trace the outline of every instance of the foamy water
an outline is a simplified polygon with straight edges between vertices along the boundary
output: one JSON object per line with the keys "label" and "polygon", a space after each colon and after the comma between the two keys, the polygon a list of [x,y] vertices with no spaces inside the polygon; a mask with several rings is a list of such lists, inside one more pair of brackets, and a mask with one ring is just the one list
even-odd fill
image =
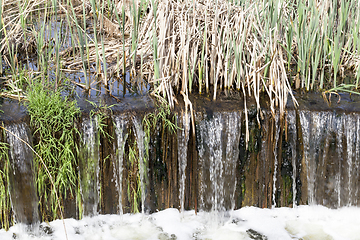
{"label": "foamy water", "polygon": [[[169,209],[149,215],[135,214],[113,215],[101,215],[80,220],[64,219],[67,232],[68,240],[85,240],[154,239],[164,240],[169,239],[227,239],[270,239],[337,239],[341,240],[348,239],[360,239],[360,208],[348,207],[337,209],[330,209],[320,206],[301,206],[293,209],[288,208],[262,209],[253,207],[247,207],[237,210],[220,214],[201,212],[195,215],[194,211],[188,211],[181,213],[176,209]],[[11,227],[9,231],[0,230],[0,240],[15,239],[27,239],[62,240],[66,239],[63,223],[60,219],[49,223],[43,223],[39,226],[34,227],[32,232],[26,231],[24,226],[18,225]],[[217,219],[216,223],[213,219]]]}

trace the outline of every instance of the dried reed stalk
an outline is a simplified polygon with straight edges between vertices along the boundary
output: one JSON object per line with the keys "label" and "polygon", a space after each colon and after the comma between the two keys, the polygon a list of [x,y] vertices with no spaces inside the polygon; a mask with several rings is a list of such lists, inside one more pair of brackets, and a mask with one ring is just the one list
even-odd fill
{"label": "dried reed stalk", "polygon": [[[226,0],[191,1],[187,0],[152,1],[148,0],[124,1],[114,0],[97,2],[96,7],[86,0],[78,5],[75,12],[66,1],[59,2],[58,14],[65,13],[70,30],[72,24],[77,25],[87,39],[85,60],[90,64],[101,60],[107,71],[102,81],[105,86],[111,78],[122,78],[126,72],[130,73],[133,84],[140,84],[145,81],[150,84],[154,95],[166,99],[172,108],[178,97],[182,97],[188,106],[189,94],[194,91],[208,92],[212,89],[213,99],[217,98],[219,91],[234,89],[243,93],[244,97],[254,97],[258,108],[260,108],[260,93],[265,92],[269,96],[271,112],[275,115],[278,110],[283,116],[289,95],[294,100],[290,80],[294,78],[293,87],[302,86],[307,89],[313,89],[321,74],[320,88],[323,88],[324,70],[318,71],[319,67],[343,74],[346,69],[353,69],[360,79],[360,41],[358,36],[359,30],[360,3],[351,2],[348,9],[346,4],[328,0],[317,1],[265,0],[242,1],[237,5]],[[2,20],[4,27],[0,30],[7,36],[0,41],[0,52],[6,57],[13,45],[19,47],[18,51],[30,48],[30,43],[35,41],[37,34],[21,27],[20,20],[29,16],[36,10],[49,11],[48,1],[42,0],[25,1],[20,11],[18,1],[5,0],[2,9]],[[76,42],[72,46],[63,47],[58,55],[61,61],[62,71],[81,69],[85,67],[84,56],[80,54],[81,45]],[[299,68],[295,79],[289,72],[290,66]],[[349,30],[353,35],[340,36],[338,32]],[[92,28],[91,24],[95,25],[96,35],[87,32]],[[349,13],[349,22],[344,22],[344,13]],[[303,36],[314,36],[306,42]],[[341,41],[340,50],[334,43]],[[98,74],[101,69],[93,70],[89,71]],[[77,40],[75,29],[72,37]],[[93,40],[96,36],[103,41]],[[326,13],[332,13],[333,20]],[[333,9],[338,5],[339,11]]]}

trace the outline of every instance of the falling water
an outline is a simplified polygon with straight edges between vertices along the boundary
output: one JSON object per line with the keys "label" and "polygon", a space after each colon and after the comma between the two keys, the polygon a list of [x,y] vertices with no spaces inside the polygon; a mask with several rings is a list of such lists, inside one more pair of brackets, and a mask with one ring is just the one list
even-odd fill
{"label": "falling water", "polygon": [[99,171],[99,141],[97,131],[97,124],[95,119],[87,119],[82,122],[83,140],[83,147],[80,160],[80,182],[81,192],[83,203],[83,212],[84,216],[93,216],[98,214],[98,209],[100,192]]}
{"label": "falling water", "polygon": [[357,192],[358,184],[357,184],[359,175],[357,170],[359,166],[359,119],[357,114],[349,113],[351,114],[342,114],[338,116],[334,117],[336,121],[336,132],[337,152],[339,161],[338,165],[339,165],[336,185],[337,187],[337,192],[338,206],[351,206],[357,204]]}
{"label": "falling water", "polygon": [[336,131],[336,143],[337,141],[336,150],[337,156],[339,160],[338,169],[338,171],[336,175],[336,183],[337,203],[337,207],[341,207],[341,197],[343,189],[342,182],[344,175],[343,177],[342,170],[342,166],[344,162],[343,155],[343,138],[342,140],[343,132],[343,125],[342,116],[338,118],[335,118],[335,116],[332,116],[336,125],[335,127]]}
{"label": "falling water", "polygon": [[[356,141],[357,139],[355,146],[355,164],[354,169],[355,167],[356,171],[353,171],[355,175],[355,179],[359,179],[360,175],[358,170],[360,166],[359,161],[360,163],[360,118],[358,117],[357,116],[356,131]],[[354,190],[355,188],[354,199],[353,203],[356,207],[358,205],[358,201],[359,193],[358,189],[360,186],[358,183],[358,181],[354,181]]]}
{"label": "falling water", "polygon": [[359,119],[358,114],[344,114],[346,113],[338,114],[335,112],[318,112],[300,111],[301,126],[303,134],[304,152],[306,163],[308,191],[308,200],[310,204],[322,204],[326,206],[335,207],[348,206],[357,205],[358,191],[358,183],[359,176],[358,172],[359,164]]}
{"label": "falling water", "polygon": [[33,162],[33,151],[23,142],[31,143],[28,132],[30,131],[25,123],[20,123],[7,126],[5,127],[8,129],[7,138],[10,148],[9,152],[10,168],[9,172],[10,188],[10,195],[16,221],[20,223],[30,224],[39,223],[38,205],[38,200],[36,192]]}
{"label": "falling water", "polygon": [[145,204],[146,190],[145,192],[146,187],[146,183],[145,179],[147,174],[147,168],[146,163],[147,159],[145,159],[146,154],[145,152],[147,148],[148,147],[144,145],[148,142],[145,138],[146,138],[141,121],[140,121],[135,117],[133,117],[133,123],[134,123],[136,139],[139,152],[139,165],[140,179],[141,199],[141,205],[142,211],[140,212],[144,213],[145,211]]}
{"label": "falling water", "polygon": [[[309,130],[311,130],[310,127],[309,119],[307,117],[307,113],[303,111],[300,114],[301,125],[302,129],[303,137],[304,153],[306,161],[306,165],[309,169],[309,160],[308,160],[310,156],[309,152],[310,150],[310,142],[309,144],[310,138],[310,134]],[[310,180],[310,179],[313,175],[313,173],[310,173],[311,169],[310,170],[307,175],[307,180],[309,196],[308,198],[309,204],[312,204],[314,202],[313,191],[314,191],[313,186],[313,182],[311,185]]]}
{"label": "falling water", "polygon": [[339,157],[341,164],[339,162],[339,172],[342,175],[338,177],[338,206],[348,205],[349,206],[356,205],[357,201],[357,194],[356,190],[358,186],[357,183],[358,176],[359,152],[359,119],[356,114],[351,113],[349,114],[342,114],[337,117],[337,141],[337,145]]}
{"label": "falling water", "polygon": [[235,209],[235,198],[237,181],[236,174],[237,164],[239,157],[239,152],[241,125],[241,112],[232,112],[234,113],[229,113],[225,115],[223,125],[224,123],[225,129],[224,136],[226,140],[225,141],[226,147],[224,163],[224,185],[225,189],[229,189],[230,199],[225,199],[225,201],[229,200],[229,204],[224,204],[230,206],[231,210]]}
{"label": "falling water", "polygon": [[222,151],[221,145],[222,141],[221,135],[223,124],[221,124],[221,115],[217,116],[214,116],[210,119],[201,121],[199,125],[200,138],[199,145],[199,162],[202,167],[201,182],[200,197],[201,195],[201,203],[200,207],[203,209],[209,209],[209,205],[212,211],[223,211],[224,209],[222,204],[223,198],[220,197],[223,195],[222,189],[223,190],[222,182],[217,181],[221,178],[223,170]]}
{"label": "falling water", "polygon": [[[106,192],[102,186],[104,179],[114,180],[112,189],[118,199],[114,199],[111,210],[120,214],[128,208],[127,190],[125,181],[138,181],[135,179],[122,177],[130,171],[139,172],[139,181],[134,184],[141,189],[141,213],[147,210],[154,211],[178,205],[183,213],[185,203],[202,211],[210,211],[214,222],[218,223],[222,221],[223,213],[229,210],[246,206],[270,207],[293,206],[309,203],[311,205],[319,204],[334,208],[345,206],[357,206],[359,197],[360,133],[360,119],[357,113],[339,113],[328,111],[322,112],[296,109],[287,112],[285,126],[280,126],[281,122],[280,118],[272,119],[270,114],[266,114],[259,128],[255,118],[249,118],[250,141],[248,150],[244,147],[244,128],[240,111],[227,112],[197,111],[195,119],[195,138],[189,131],[189,119],[183,116],[178,117],[180,128],[176,137],[166,132],[156,132],[149,136],[144,132],[140,118],[117,115],[112,118],[114,129],[114,144],[105,155],[102,151],[113,141],[102,145],[105,138],[99,137],[98,126],[95,119],[84,119],[81,125],[82,138],[79,156],[80,185],[83,204],[82,212],[84,216],[94,216],[103,211],[105,198],[100,199]],[[7,140],[10,146],[11,180],[10,186],[11,198],[17,221],[28,222],[38,221],[37,206],[36,191],[32,166],[32,153],[20,140],[7,133]],[[135,139],[129,137],[131,132],[135,134],[139,159],[137,169],[133,170],[125,167],[126,160],[125,146]],[[32,142],[27,131],[28,126],[24,123],[19,125],[8,125],[9,130],[27,142]],[[110,164],[115,168],[105,171],[101,162],[112,157],[113,147],[116,154],[116,160]],[[26,191],[33,193],[34,200],[28,205],[31,210],[24,210],[25,203],[21,201]],[[158,165],[154,164],[160,157],[163,161]],[[148,155],[149,141],[152,147]],[[157,137],[151,141],[147,137]],[[22,190],[26,187],[33,190]],[[145,182],[149,179],[153,182]]]}
{"label": "falling water", "polygon": [[178,129],[177,133],[178,147],[178,158],[179,172],[180,178],[179,191],[180,209],[182,213],[184,212],[185,190],[185,188],[186,172],[185,172],[187,164],[187,153],[189,137],[189,128],[190,116],[185,115],[181,115],[179,118],[179,126],[183,128],[182,129]]}
{"label": "falling water", "polygon": [[304,153],[306,161],[307,170],[308,200],[309,204],[316,204],[316,187],[315,189],[316,171],[317,167],[315,163],[319,161],[321,144],[324,144],[324,140],[323,138],[325,129],[329,121],[331,127],[331,115],[327,112],[318,112],[300,111],[300,118],[303,136],[304,149]]}
{"label": "falling water", "polygon": [[200,208],[205,210],[210,208],[212,212],[217,212],[215,222],[217,222],[218,213],[224,212],[225,210],[234,208],[235,204],[236,174],[236,168],[239,157],[240,125],[241,113],[236,112],[230,113],[215,113],[211,116],[207,116],[198,123],[198,142],[199,158],[200,172],[199,176],[200,182]]}
{"label": "falling water", "polygon": [[347,185],[348,197],[348,201],[347,205],[351,206],[353,203],[352,204],[352,199],[354,199],[353,184],[353,177],[354,161],[356,158],[354,159],[355,155],[354,154],[354,149],[356,149],[357,142],[356,139],[356,119],[351,115],[347,115],[343,117],[344,121],[343,119],[344,128],[346,124],[345,132],[346,131],[345,137],[346,135],[346,143],[347,149],[346,154],[347,164],[346,169],[347,167],[348,180]]}
{"label": "falling water", "polygon": [[278,171],[278,153],[279,135],[280,131],[279,122],[279,118],[278,114],[275,118],[275,139],[273,143],[271,144],[274,144],[273,150],[274,158],[274,164],[273,183],[273,188],[272,199],[272,203],[273,207],[276,207],[276,193],[277,189],[276,186]]}
{"label": "falling water", "polygon": [[287,118],[287,123],[289,127],[288,134],[289,141],[292,147],[291,152],[292,150],[292,154],[291,159],[293,171],[292,172],[292,193],[293,199],[292,197],[293,206],[294,208],[297,204],[296,200],[297,192],[296,184],[297,174],[297,155],[296,148],[297,136],[296,119],[296,115],[295,111],[288,111]]}
{"label": "falling water", "polygon": [[127,131],[127,127],[126,129],[127,122],[124,116],[122,115],[120,116],[116,116],[114,119],[115,124],[116,128],[115,130],[117,142],[116,146],[117,164],[117,176],[115,176],[117,189],[118,189],[119,196],[119,200],[118,204],[119,214],[123,214],[122,198],[122,194],[123,190],[122,191],[123,174],[123,170],[124,150],[126,141],[128,136]]}

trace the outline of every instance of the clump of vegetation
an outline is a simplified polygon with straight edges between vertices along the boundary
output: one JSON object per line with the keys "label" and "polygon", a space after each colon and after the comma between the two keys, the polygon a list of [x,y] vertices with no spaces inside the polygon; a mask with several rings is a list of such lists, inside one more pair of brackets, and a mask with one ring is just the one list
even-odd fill
{"label": "clump of vegetation", "polygon": [[29,87],[27,91],[27,100],[26,104],[30,117],[30,125],[33,130],[34,142],[34,148],[48,169],[55,185],[51,184],[50,177],[38,156],[35,161],[36,179],[38,193],[40,197],[41,209],[43,214],[49,213],[53,216],[43,216],[44,220],[49,220],[58,217],[59,211],[56,196],[56,192],[61,193],[60,198],[63,199],[69,195],[76,196],[78,189],[78,181],[77,168],[78,164],[76,156],[78,149],[76,138],[80,135],[75,125],[75,119],[80,113],[80,109],[77,107],[76,102],[62,96],[60,90],[55,91],[49,85],[45,85],[41,82],[34,82]]}
{"label": "clump of vegetation", "polygon": [[[157,0],[109,1],[48,1],[44,0],[30,1],[2,0],[0,31],[2,38],[0,45],[1,72],[7,73],[3,87],[8,93],[2,95],[10,97],[23,88],[13,77],[25,65],[28,71],[38,71],[41,78],[55,81],[55,85],[62,83],[61,76],[66,75],[68,71],[82,71],[82,82],[75,82],[78,75],[74,76],[74,84],[90,91],[95,85],[101,85],[110,91],[116,82],[122,81],[122,92],[150,84],[154,95],[165,98],[172,108],[180,92],[184,97],[185,103],[189,105],[187,96],[192,92],[213,94],[214,100],[220,91],[236,90],[255,98],[259,108],[259,93],[264,92],[269,96],[273,113],[278,107],[283,113],[288,96],[295,89],[358,92],[360,73],[359,55],[360,43],[360,8],[357,1],[346,1],[324,0],[320,1],[270,0],[259,0],[163,1]],[[130,76],[130,80],[126,80],[126,75]]]}
{"label": "clump of vegetation", "polygon": [[[10,197],[9,188],[9,167],[10,162],[9,161],[9,157],[8,153],[9,149],[8,144],[4,143],[5,142],[0,142],[0,217],[1,227],[5,229],[6,230],[8,230],[13,221],[12,216]],[[3,134],[2,139],[6,138],[5,131],[1,130],[2,134]]]}
{"label": "clump of vegetation", "polygon": [[169,105],[165,102],[159,102],[157,107],[154,112],[149,113],[145,115],[143,119],[143,123],[145,131],[147,137],[150,138],[151,130],[155,130],[156,126],[158,126],[158,122],[159,124],[160,122],[163,129],[168,129],[170,132],[175,133],[178,128],[176,114],[172,113]]}
{"label": "clump of vegetation", "polygon": [[128,161],[125,162],[129,170],[127,177],[128,181],[127,182],[127,197],[130,204],[130,211],[136,213],[140,211],[142,207],[142,196],[144,196],[144,188],[146,183],[142,181],[141,177],[140,172],[144,167],[139,165],[143,162],[139,157],[139,148],[138,144],[136,140],[134,140],[133,143],[129,143],[128,150]]}

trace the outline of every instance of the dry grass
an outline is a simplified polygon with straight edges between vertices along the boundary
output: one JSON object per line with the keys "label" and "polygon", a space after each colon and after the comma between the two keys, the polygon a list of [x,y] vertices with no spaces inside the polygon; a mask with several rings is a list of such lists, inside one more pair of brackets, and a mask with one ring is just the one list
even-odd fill
{"label": "dry grass", "polygon": [[[348,71],[358,75],[350,84],[352,87],[351,91],[357,91],[360,74],[359,39],[359,3],[351,2],[349,6],[329,0],[315,1],[256,0],[252,1],[239,0],[236,4],[227,0],[191,1],[144,1],[104,1],[96,2],[89,0],[82,2],[71,1],[57,2],[55,6],[49,1],[15,1],[6,0],[2,6],[2,37],[0,49],[6,66],[13,66],[13,75],[17,70],[19,52],[35,52],[38,56],[51,42],[50,38],[39,44],[39,32],[34,31],[33,22],[25,19],[38,19],[47,24],[51,23],[50,17],[55,15],[67,24],[66,32],[59,35],[69,34],[73,40],[71,44],[61,45],[61,40],[54,44],[60,44],[59,51],[54,53],[54,46],[47,54],[51,63],[46,69],[56,71],[65,72],[82,70],[85,75],[100,77],[99,83],[106,87],[111,86],[111,82],[123,80],[126,72],[130,73],[133,84],[150,83],[153,95],[163,98],[173,107],[180,97],[191,109],[191,103],[188,98],[192,91],[211,94],[215,100],[220,91],[238,90],[245,96],[254,96],[260,109],[259,97],[261,92],[266,92],[269,97],[273,114],[278,111],[283,115],[288,96],[292,97],[292,89],[301,88],[308,90],[338,88],[342,82],[335,79]],[[89,89],[91,84],[85,83],[84,88]],[[8,96],[15,93],[7,92]]]}

